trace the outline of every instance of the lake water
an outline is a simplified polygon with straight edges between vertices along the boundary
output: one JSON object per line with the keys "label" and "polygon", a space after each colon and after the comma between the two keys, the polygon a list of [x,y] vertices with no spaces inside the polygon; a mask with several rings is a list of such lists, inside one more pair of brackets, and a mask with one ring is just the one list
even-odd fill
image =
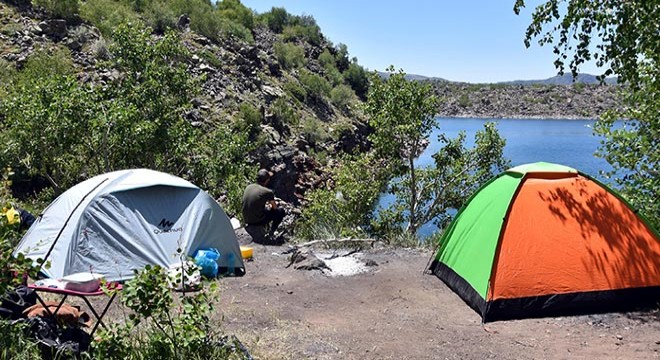
{"label": "lake water", "polygon": [[[455,138],[461,130],[466,132],[466,146],[471,148],[474,144],[474,135],[478,130],[482,130],[485,123],[490,121],[495,122],[500,135],[507,140],[504,150],[504,157],[510,160],[512,166],[542,161],[556,163],[572,167],[605,182],[605,178],[600,174],[604,171],[610,171],[611,167],[604,159],[595,157],[594,154],[600,144],[601,138],[593,135],[592,127],[595,121],[591,120],[533,119],[486,119],[438,118],[439,129],[434,130],[429,139],[430,143],[426,150],[417,160],[418,166],[425,166],[434,165],[431,155],[439,150],[440,144],[437,139],[439,133],[444,133],[450,138]],[[438,229],[434,226],[426,225],[420,229],[420,236],[425,237]],[[379,206],[386,206],[393,201],[393,197],[389,195],[383,195],[379,202]]]}

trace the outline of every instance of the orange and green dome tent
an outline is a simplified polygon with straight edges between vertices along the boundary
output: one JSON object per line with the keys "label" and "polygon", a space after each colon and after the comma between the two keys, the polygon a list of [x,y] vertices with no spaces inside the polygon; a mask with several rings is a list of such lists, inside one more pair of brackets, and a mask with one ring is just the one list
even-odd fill
{"label": "orange and green dome tent", "polygon": [[439,241],[439,249],[429,269],[458,294],[463,300],[480,314],[484,322],[507,319],[601,312],[630,309],[637,306],[654,305],[660,301],[660,237],[632,207],[611,189],[594,179],[570,167],[542,162],[513,167],[492,179],[474,194],[459,212]]}

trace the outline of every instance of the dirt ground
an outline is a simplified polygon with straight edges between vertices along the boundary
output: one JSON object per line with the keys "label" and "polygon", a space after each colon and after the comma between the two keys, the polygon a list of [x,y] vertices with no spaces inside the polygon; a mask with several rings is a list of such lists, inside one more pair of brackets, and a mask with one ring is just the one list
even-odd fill
{"label": "dirt ground", "polygon": [[370,259],[378,263],[365,273],[349,276],[328,276],[317,270],[305,271],[286,267],[289,263],[288,255],[277,255],[287,248],[255,245],[254,261],[246,263],[247,273],[244,277],[220,279],[222,290],[217,308],[221,329],[227,334],[236,334],[256,359],[649,359],[660,358],[660,315],[658,311],[505,321],[483,324],[479,316],[437,278],[422,273],[430,255],[430,250],[386,249],[370,250],[362,253],[362,260]]}

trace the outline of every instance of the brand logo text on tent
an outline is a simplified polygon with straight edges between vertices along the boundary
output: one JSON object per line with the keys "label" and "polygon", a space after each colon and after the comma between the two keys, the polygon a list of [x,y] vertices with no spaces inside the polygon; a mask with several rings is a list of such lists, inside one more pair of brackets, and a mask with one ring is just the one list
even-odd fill
{"label": "brand logo text on tent", "polygon": [[161,229],[154,229],[154,233],[157,234],[167,233],[178,232],[182,232],[183,228],[184,227],[173,228],[175,229],[170,228],[175,224],[164,218],[163,218],[157,226]]}

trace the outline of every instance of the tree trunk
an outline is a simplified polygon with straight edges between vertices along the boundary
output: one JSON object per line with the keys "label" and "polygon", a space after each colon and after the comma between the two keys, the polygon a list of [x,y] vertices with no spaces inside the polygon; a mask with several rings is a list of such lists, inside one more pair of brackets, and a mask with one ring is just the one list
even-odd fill
{"label": "tree trunk", "polygon": [[416,216],[417,198],[417,188],[416,175],[414,161],[415,152],[411,152],[411,153],[408,157],[410,175],[411,179],[410,186],[410,197],[409,220],[408,231],[411,235],[415,235],[418,225]]}

